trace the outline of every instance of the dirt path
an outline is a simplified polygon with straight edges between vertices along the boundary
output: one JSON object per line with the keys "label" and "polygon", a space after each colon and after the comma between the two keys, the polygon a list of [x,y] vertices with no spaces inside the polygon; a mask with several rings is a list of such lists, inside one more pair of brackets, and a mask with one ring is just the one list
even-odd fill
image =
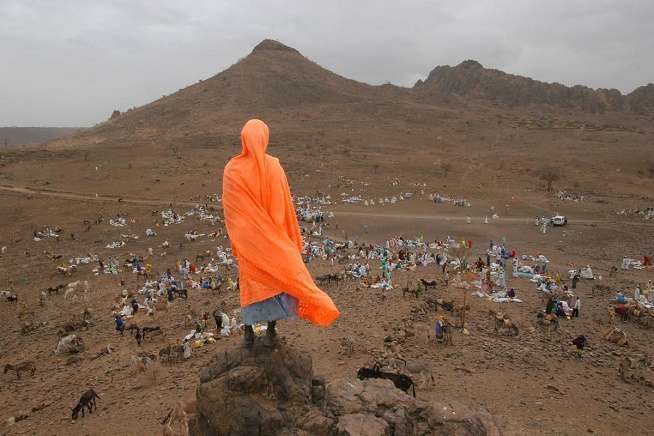
{"label": "dirt path", "polygon": [[[79,193],[31,188],[6,185],[0,185],[0,191],[31,195],[39,195],[54,198],[84,201],[109,202],[118,202],[128,204],[155,206],[167,206],[171,204],[179,206],[195,207],[198,202],[180,201],[174,201],[159,199],[141,199],[104,195]],[[335,216],[344,216],[378,218],[409,220],[455,221],[465,221],[468,217],[442,214],[413,214],[371,211],[334,211]],[[533,223],[533,217],[504,217],[489,221],[489,223],[496,225]],[[612,221],[599,219],[574,219],[573,224],[578,225],[594,225],[608,223]],[[628,225],[642,225],[647,223],[633,222],[623,222]],[[479,221],[485,217],[479,216],[470,216],[472,220]],[[221,206],[210,205],[210,209],[219,210]]]}
{"label": "dirt path", "polygon": [[39,195],[54,198],[84,201],[107,202],[117,202],[129,204],[155,206],[167,206],[171,204],[192,207],[196,206],[199,202],[175,201],[156,199],[139,199],[95,194],[95,195],[88,194],[30,188],[5,185],[0,185],[0,191],[16,193],[28,195]]}

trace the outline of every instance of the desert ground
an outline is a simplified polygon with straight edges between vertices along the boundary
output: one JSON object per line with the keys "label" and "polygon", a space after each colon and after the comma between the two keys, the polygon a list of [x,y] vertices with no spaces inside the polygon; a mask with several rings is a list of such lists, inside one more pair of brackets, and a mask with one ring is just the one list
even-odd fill
{"label": "desert ground", "polygon": [[[368,87],[321,70],[297,54],[264,46],[228,71],[69,138],[59,139],[43,147],[0,151],[1,289],[16,295],[18,302],[0,301],[0,364],[34,361],[35,374],[4,372],[0,386],[2,434],[97,435],[160,434],[163,420],[178,399],[194,397],[199,371],[214,355],[241,345],[241,334],[220,335],[211,316],[207,325],[217,341],[192,350],[191,358],[172,363],[134,364],[138,353],[157,355],[163,347],[180,344],[193,328],[186,320],[218,309],[232,316],[239,305],[238,290],[227,290],[227,278],[237,278],[237,268],[218,263],[218,252],[229,247],[219,201],[223,166],[240,150],[239,131],[246,119],[260,117],[272,129],[269,153],[281,159],[294,196],[329,197],[321,237],[310,234],[318,229],[304,221],[305,240],[322,247],[325,239],[383,246],[392,238],[473,241],[467,259],[485,258],[491,240],[522,256],[546,255],[549,275],[561,274],[569,286],[568,270],[591,265],[595,280],[582,279],[574,291],[582,302],[579,318],[562,317],[555,332],[539,324],[538,313],[545,309],[546,295],[526,278],[513,278],[509,262],[507,281],[522,302],[499,303],[472,295],[477,290],[469,273],[460,277],[470,288],[457,286],[456,270],[450,270],[447,285],[440,267],[433,264],[394,271],[390,290],[365,287],[358,277],[321,285],[341,310],[341,318],[325,329],[301,321],[280,323],[282,339],[312,356],[315,373],[331,378],[356,376],[357,369],[383,354],[390,342],[403,357],[431,362],[436,383],[418,387],[417,398],[456,402],[488,410],[503,434],[647,434],[652,432],[654,366],[653,325],[634,318],[610,320],[607,309],[621,290],[628,298],[654,278],[654,268],[622,270],[623,256],[640,260],[654,253],[654,221],[629,211],[654,207],[654,125],[651,115],[612,111],[595,113],[576,108],[536,105],[502,105],[477,99],[425,102],[400,89]],[[142,257],[156,278],[185,258],[200,265],[212,261],[224,283],[219,290],[188,289],[188,299],[177,298],[152,316],[136,313],[134,322],[160,326],[163,332],[138,344],[132,335],[115,331],[112,307],[124,289],[135,293],[146,280],[123,264],[134,256]],[[343,272],[347,263],[369,262],[372,278],[380,274],[380,259],[335,261],[317,256],[306,264],[314,277]],[[86,348],[78,354],[55,353],[61,332],[72,319],[79,320],[87,308],[90,323],[67,332],[81,336]],[[82,264],[68,276],[56,268],[88,254],[120,264],[118,274],[93,273],[99,262]],[[453,324],[452,346],[422,337],[420,327],[432,331],[437,318],[445,314]],[[72,421],[70,412],[82,393],[91,387],[99,394],[97,411]],[[520,330],[516,337],[496,332],[490,310],[503,312]],[[565,214],[568,224],[542,232],[535,218]],[[40,297],[48,287],[88,280],[88,292],[81,285],[66,298],[65,290]],[[625,358],[633,359],[643,377],[621,377],[618,368]],[[421,278],[438,284],[417,296],[401,292]],[[622,346],[606,340],[602,334],[613,327],[625,332],[629,342]],[[161,212],[170,209],[180,215],[196,209],[179,224],[163,225]],[[462,306],[464,299],[469,309],[458,315],[429,303],[439,299]],[[434,202],[430,193],[469,201],[469,208]],[[589,339],[582,358],[577,356],[571,341],[580,334]],[[33,238],[43,228],[62,229],[58,237]],[[201,220],[195,205],[205,205],[216,221]],[[559,190],[584,196],[580,202],[558,198]],[[257,88],[241,88],[249,74],[259,79]],[[556,171],[551,190],[547,190],[547,170]],[[403,195],[403,200],[380,204],[378,199]],[[119,216],[126,218],[124,227],[109,224]],[[191,242],[185,235],[194,231],[204,235]],[[342,201],[354,195],[363,200],[353,204]],[[338,255],[355,255],[359,250],[343,249]],[[124,246],[106,248],[115,241],[125,241]],[[210,274],[191,274],[194,280]],[[157,235],[146,237],[148,227]],[[111,354],[99,353],[109,345]]]}

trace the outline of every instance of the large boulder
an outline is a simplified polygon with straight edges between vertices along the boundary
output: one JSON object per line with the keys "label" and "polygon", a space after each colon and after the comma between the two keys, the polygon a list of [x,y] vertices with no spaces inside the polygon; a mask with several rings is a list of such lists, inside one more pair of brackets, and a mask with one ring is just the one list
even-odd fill
{"label": "large boulder", "polygon": [[257,343],[252,350],[237,348],[215,356],[208,366],[201,370],[200,383],[197,389],[197,412],[188,424],[191,435],[203,436],[274,435],[348,436],[479,435],[495,435],[499,434],[491,416],[485,411],[473,411],[459,405],[446,403],[432,403],[416,399],[396,388],[390,381],[381,379],[361,380],[350,378],[337,379],[327,383],[313,374],[311,359],[305,354],[281,343],[272,349]]}
{"label": "large boulder", "polygon": [[[326,394],[327,411],[338,420],[337,435],[366,435],[371,434],[401,436],[422,435],[498,435],[499,431],[487,411],[474,411],[456,403],[422,401],[406,394],[397,388],[388,380],[381,379],[359,380],[346,378],[333,381],[327,385]],[[380,421],[368,418],[380,418],[385,425],[380,426]],[[370,429],[374,429],[374,433],[369,433]]]}
{"label": "large boulder", "polygon": [[[237,348],[216,356],[200,374],[200,384],[197,389],[198,427],[205,435],[275,435],[294,428],[300,417],[306,417],[306,412],[312,404],[312,363],[310,358],[289,347],[281,346],[271,349],[258,344],[251,350]],[[309,418],[309,425],[321,425]]]}

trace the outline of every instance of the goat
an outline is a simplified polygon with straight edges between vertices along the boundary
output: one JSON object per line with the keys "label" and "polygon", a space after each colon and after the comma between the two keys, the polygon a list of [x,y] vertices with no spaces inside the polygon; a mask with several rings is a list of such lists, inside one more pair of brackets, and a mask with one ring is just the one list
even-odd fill
{"label": "goat", "polygon": [[159,359],[162,363],[173,362],[178,362],[184,360],[184,347],[180,345],[169,345],[159,350]]}
{"label": "goat", "polygon": [[131,361],[134,365],[137,371],[144,372],[148,366],[152,364],[156,360],[156,356],[152,354],[143,353],[139,353],[131,357]]}
{"label": "goat", "polygon": [[440,306],[444,310],[449,312],[453,311],[454,307],[454,303],[451,301],[445,301],[442,299],[436,299],[435,302],[436,307]]}
{"label": "goat", "polygon": [[61,338],[58,344],[55,352],[58,354],[69,353],[73,354],[82,352],[85,348],[82,338],[74,334]]}
{"label": "goat", "polygon": [[355,345],[353,340],[348,337],[344,337],[340,339],[340,345],[339,354],[343,355],[347,357],[351,357],[354,352]]}
{"label": "goat", "polygon": [[405,298],[407,293],[413,293],[415,297],[415,298],[419,298],[421,293],[420,289],[416,287],[417,288],[410,289],[409,286],[406,286],[402,288],[402,294],[403,298]]}
{"label": "goat", "polygon": [[18,296],[15,294],[10,294],[6,297],[6,301],[12,303],[17,303],[18,299]]}
{"label": "goat", "polygon": [[141,328],[144,336],[144,338],[146,334],[149,333],[152,335],[153,332],[158,332],[158,334],[162,334],[162,330],[161,329],[159,326],[145,326]]}
{"label": "goat", "polygon": [[52,295],[54,293],[58,295],[60,290],[61,290],[67,285],[61,284],[58,285],[53,287],[51,287],[47,288],[46,291],[48,295]]}
{"label": "goat", "polygon": [[403,391],[408,394],[410,388],[412,390],[413,396],[416,398],[414,382],[410,377],[404,374],[400,374],[380,371],[380,365],[376,365],[372,368],[367,368],[363,367],[358,370],[357,374],[357,378],[361,380],[374,378],[385,379],[392,381],[395,387]]}
{"label": "goat", "polygon": [[134,331],[138,332],[140,329],[140,328],[137,323],[133,322],[128,322],[125,326],[124,330],[130,331],[129,332],[130,335],[135,332]]}
{"label": "goat", "polygon": [[75,288],[69,287],[68,287],[65,292],[64,295],[64,299],[69,300],[75,299],[76,297]]}
{"label": "goat", "polygon": [[21,378],[21,372],[25,372],[29,371],[31,376],[33,376],[36,369],[33,361],[26,361],[15,364],[6,364],[4,368],[4,373],[6,373],[10,370],[16,371],[17,379],[20,380]]}
{"label": "goat", "polygon": [[434,290],[437,286],[437,281],[435,280],[429,281],[421,278],[420,281],[423,285],[424,285],[425,289],[434,288]]}
{"label": "goat", "polygon": [[73,272],[77,271],[77,266],[75,265],[63,266],[63,265],[57,267],[57,271],[62,275],[71,276]]}
{"label": "goat", "polygon": [[186,289],[182,289],[172,288],[168,291],[174,300],[174,298],[181,298],[188,299],[188,292]]}
{"label": "goat", "polygon": [[333,282],[337,283],[345,279],[342,273],[329,273],[321,276],[316,277],[316,281],[321,284],[330,284]]}
{"label": "goat", "polygon": [[62,325],[60,332],[60,336],[64,336],[78,330],[86,330],[90,324],[88,320],[78,320],[73,317],[73,318],[68,321]]}
{"label": "goat", "polygon": [[404,369],[412,375],[416,375],[420,377],[419,383],[419,387],[423,387],[423,386],[431,381],[431,385],[435,385],[435,380],[433,374],[432,366],[431,362],[424,360],[418,360],[414,359],[412,360],[404,360]]}
{"label": "goat", "polygon": [[72,409],[72,418],[73,420],[77,419],[80,411],[82,412],[82,417],[86,416],[85,415],[84,408],[88,408],[89,413],[92,413],[94,406],[97,411],[96,398],[101,399],[93,389],[90,389],[83,393],[79,400],[77,405]]}

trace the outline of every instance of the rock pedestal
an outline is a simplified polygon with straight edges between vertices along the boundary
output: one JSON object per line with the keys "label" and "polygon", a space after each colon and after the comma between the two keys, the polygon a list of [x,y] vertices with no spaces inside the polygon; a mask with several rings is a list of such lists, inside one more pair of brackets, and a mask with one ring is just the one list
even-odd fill
{"label": "rock pedestal", "polygon": [[418,400],[395,388],[391,381],[379,379],[363,380],[345,378],[327,382],[314,376],[310,356],[280,343],[273,349],[257,344],[252,350],[237,348],[218,355],[200,372],[200,383],[197,389],[197,413],[189,422],[190,434],[196,436],[286,435],[327,436],[360,436],[467,435],[499,435],[491,416],[486,412],[471,411],[462,406]]}

